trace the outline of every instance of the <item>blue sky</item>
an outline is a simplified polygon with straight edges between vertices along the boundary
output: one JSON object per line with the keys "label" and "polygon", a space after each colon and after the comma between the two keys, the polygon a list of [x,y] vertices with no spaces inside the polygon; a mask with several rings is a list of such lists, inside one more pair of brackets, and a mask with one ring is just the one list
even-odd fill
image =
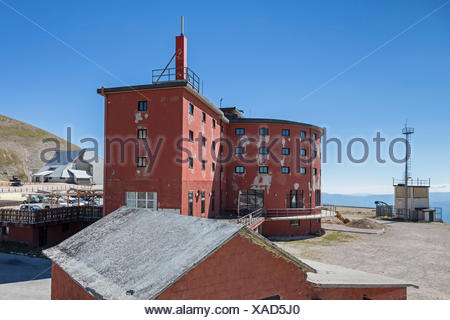
{"label": "blue sky", "polygon": [[[103,99],[95,93],[102,84],[107,87],[151,83],[151,69],[163,68],[174,51],[174,38],[179,32],[179,16],[185,15],[185,33],[188,38],[188,64],[204,80],[204,94],[217,105],[222,97],[224,106],[238,106],[245,110],[245,116],[287,119],[328,127],[328,137],[339,137],[345,146],[353,137],[362,137],[369,142],[369,159],[364,163],[352,164],[344,154],[343,163],[336,163],[335,147],[330,144],[327,164],[323,165],[323,191],[337,193],[391,193],[392,176],[400,177],[404,167],[389,160],[383,165],[375,161],[375,145],[372,140],[378,130],[388,141],[401,136],[401,129],[406,121],[417,130],[413,137],[413,175],[432,179],[433,191],[450,191],[450,128],[448,124],[450,117],[450,4],[443,0],[412,1],[204,1],[26,1],[0,0],[0,35],[2,42],[0,53],[0,113],[32,124],[64,137],[66,126],[73,126],[75,144],[83,137],[103,138]],[[71,49],[25,18],[31,20],[75,49]],[[389,158],[386,142],[381,150],[383,158]],[[361,150],[355,144],[354,155],[358,156]],[[403,150],[398,144],[396,154],[400,157]],[[16,9],[21,15],[6,6],[5,2]]]}

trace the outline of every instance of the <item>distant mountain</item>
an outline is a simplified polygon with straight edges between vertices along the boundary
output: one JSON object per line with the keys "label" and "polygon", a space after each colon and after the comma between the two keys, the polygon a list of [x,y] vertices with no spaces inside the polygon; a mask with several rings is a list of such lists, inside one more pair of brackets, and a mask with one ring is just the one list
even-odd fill
{"label": "distant mountain", "polygon": [[[0,180],[8,180],[13,176],[18,176],[25,181],[29,181],[31,177],[31,173],[42,167],[44,163],[40,159],[41,152],[46,149],[56,147],[54,142],[43,143],[42,140],[48,138],[53,138],[59,141],[63,150],[66,149],[66,140],[65,140],[39,128],[31,125],[0,114]],[[72,145],[73,150],[79,149],[79,146]],[[49,153],[45,155],[49,158],[53,155]]]}
{"label": "distant mountain", "polygon": [[[322,202],[326,204],[331,204],[349,206],[371,207],[375,207],[375,201],[383,201],[389,204],[394,204],[394,198],[393,194],[367,195],[356,195],[336,194],[322,193]],[[441,207],[443,212],[443,218],[445,222],[450,222],[450,192],[430,192],[430,207]]]}

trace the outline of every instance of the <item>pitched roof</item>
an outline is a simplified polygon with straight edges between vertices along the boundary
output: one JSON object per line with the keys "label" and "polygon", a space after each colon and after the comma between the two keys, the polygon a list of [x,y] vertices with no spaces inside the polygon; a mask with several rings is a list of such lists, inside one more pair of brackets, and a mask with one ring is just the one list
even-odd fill
{"label": "pitched roof", "polygon": [[[55,247],[44,251],[45,255],[57,264],[77,282],[95,297],[106,299],[153,299],[229,240],[245,227],[237,224],[209,219],[189,217],[175,213],[122,207],[93,224]],[[126,295],[129,290],[134,291],[133,295]]]}

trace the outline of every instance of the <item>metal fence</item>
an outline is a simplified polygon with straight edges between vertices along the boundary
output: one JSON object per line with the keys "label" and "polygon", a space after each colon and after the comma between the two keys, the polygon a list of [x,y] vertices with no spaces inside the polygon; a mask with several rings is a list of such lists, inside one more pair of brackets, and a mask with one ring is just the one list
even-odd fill
{"label": "metal fence", "polygon": [[90,207],[88,206],[76,206],[72,207],[55,208],[27,211],[12,209],[0,209],[0,222],[5,223],[34,224],[57,222],[86,221],[91,221],[100,219],[103,215],[103,207],[99,206]]}
{"label": "metal fence", "polygon": [[180,80],[182,81],[186,81],[192,88],[198,92],[200,92],[200,79],[198,75],[191,69],[186,67],[182,68],[174,68],[158,69],[152,70],[152,83],[155,84],[160,83]]}
{"label": "metal fence", "polygon": [[245,225],[251,228],[252,227],[258,224],[262,221],[264,220],[263,214],[264,212],[265,211],[261,208],[260,208],[248,214],[241,218],[237,219],[237,223]]}

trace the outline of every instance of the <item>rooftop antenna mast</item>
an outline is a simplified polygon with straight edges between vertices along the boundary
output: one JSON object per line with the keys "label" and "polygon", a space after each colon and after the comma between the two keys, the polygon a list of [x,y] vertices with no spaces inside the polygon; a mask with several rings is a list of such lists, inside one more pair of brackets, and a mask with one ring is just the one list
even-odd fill
{"label": "rooftop antenna mast", "polygon": [[181,16],[181,35],[184,35],[184,16]]}
{"label": "rooftop antenna mast", "polygon": [[408,220],[409,211],[408,210],[408,197],[409,199],[408,188],[409,180],[412,179],[410,170],[411,168],[411,136],[414,132],[414,128],[410,127],[408,127],[407,122],[406,122],[402,132],[405,136],[405,176],[404,180],[405,196],[405,204],[404,208],[405,212],[404,217],[405,220]]}

